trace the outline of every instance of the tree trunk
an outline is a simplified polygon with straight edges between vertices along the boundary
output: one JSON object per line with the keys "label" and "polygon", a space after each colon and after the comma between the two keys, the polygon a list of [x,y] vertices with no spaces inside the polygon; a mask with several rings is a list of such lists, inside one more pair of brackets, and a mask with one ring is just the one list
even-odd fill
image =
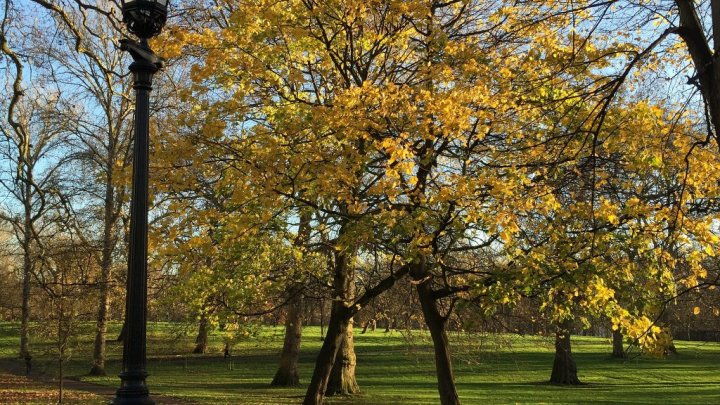
{"label": "tree trunk", "polygon": [[127,324],[124,320],[123,322],[120,333],[116,339],[117,342],[124,342],[127,332]]}
{"label": "tree trunk", "polygon": [[672,336],[671,327],[670,328],[671,322],[670,313],[665,309],[663,309],[660,315],[659,320],[663,328],[665,328],[669,335],[669,339],[668,344],[663,353],[666,356],[671,355],[677,355],[678,353],[675,345],[674,344],[674,337]]}
{"label": "tree trunk", "polygon": [[279,367],[271,383],[272,386],[279,386],[288,387],[297,386],[300,381],[298,369],[299,358],[302,330],[302,316],[304,304],[304,297],[302,291],[297,288],[289,288],[288,293],[292,295],[288,308],[285,325],[285,335],[283,348],[281,354]]}
{"label": "tree trunk", "polygon": [[[286,289],[289,299],[285,323],[285,334],[283,348],[281,354],[279,367],[271,383],[272,386],[294,386],[298,385],[300,381],[298,369],[299,357],[302,332],[302,326],[304,306],[304,285],[289,284]],[[309,240],[311,229],[310,224],[312,217],[311,211],[307,209],[300,209],[299,216],[298,233],[293,243],[294,247],[304,250]]]}
{"label": "tree trunk", "polygon": [[[436,372],[441,405],[459,405],[460,403],[455,384],[452,365],[452,361],[446,329],[447,319],[440,312],[437,306],[429,280],[425,280],[416,286],[424,317],[425,322],[430,332],[433,342]],[[415,273],[414,277],[416,280],[419,274]],[[426,274],[424,269],[421,274]],[[424,267],[424,263],[419,265]]]}
{"label": "tree trunk", "polygon": [[320,341],[324,341],[325,331],[325,312],[324,310],[325,306],[325,302],[323,298],[321,301],[320,299]]}
{"label": "tree trunk", "polygon": [[[344,395],[360,393],[360,389],[357,383],[355,375],[356,363],[356,356],[354,351],[353,328],[353,318],[351,317],[347,322],[341,337],[341,343],[331,372],[326,391],[326,395],[330,396],[338,394]],[[345,302],[350,302],[355,299],[354,271],[348,266],[345,271],[347,275],[342,282],[342,294],[339,294]]]}
{"label": "tree trunk", "polygon": [[[676,0],[675,3],[678,9],[680,28],[676,32],[684,41],[698,73],[690,82],[698,86],[706,104],[711,124],[715,130],[715,140],[720,142],[718,135],[720,128],[720,65],[716,57],[720,51],[720,41],[715,41],[717,34],[713,39],[714,50],[710,48],[708,38],[705,32],[705,17],[699,14],[694,1],[684,0]],[[717,26],[719,9],[713,0],[712,4],[712,34],[716,34],[720,28]]]}
{"label": "tree trunk", "polygon": [[114,228],[116,215],[114,214],[115,204],[115,189],[112,183],[112,168],[110,168],[107,175],[105,189],[103,227],[104,225],[102,248],[100,283],[100,290],[93,356],[93,364],[89,374],[92,375],[106,375],[105,368],[107,329],[109,315],[110,301],[110,284],[112,276],[113,252],[115,247],[114,236]]}
{"label": "tree trunk", "polygon": [[625,358],[626,356],[623,346],[623,337],[622,332],[618,329],[613,331],[612,340],[613,345],[612,358]]}
{"label": "tree trunk", "polygon": [[209,323],[207,315],[205,312],[203,312],[200,319],[199,324],[198,334],[195,341],[196,345],[194,349],[193,348],[193,353],[198,354],[202,354],[206,353],[208,344]]}
{"label": "tree trunk", "polygon": [[63,403],[64,395],[64,361],[63,357],[64,353],[63,351],[60,352],[59,365],[58,398],[58,404],[62,404]]}
{"label": "tree trunk", "polygon": [[[304,399],[303,405],[321,405],[326,391],[333,366],[339,349],[347,333],[353,315],[363,306],[367,306],[370,300],[391,288],[397,280],[407,274],[408,266],[399,269],[376,285],[366,290],[364,294],[356,301],[350,298],[354,293],[354,270],[348,266],[348,259],[347,254],[341,250],[334,250],[333,298],[327,333],[316,361],[315,369]],[[341,228],[339,235],[343,234],[343,228]]]}
{"label": "tree trunk", "polygon": [[31,277],[31,261],[29,249],[29,242],[27,242],[27,247],[24,252],[23,265],[22,294],[21,324],[20,337],[20,358],[26,358],[30,356],[29,345],[29,334],[30,312]]}
{"label": "tree trunk", "polygon": [[[26,358],[30,356],[29,341],[30,305],[32,267],[32,235],[32,227],[31,216],[32,208],[26,201],[25,208],[25,217],[23,231],[23,267],[21,317],[20,346],[20,358]],[[26,186],[26,193],[30,191],[29,186]]]}
{"label": "tree trunk", "polygon": [[351,296],[354,292],[354,275],[352,270],[348,265],[348,258],[345,253],[335,251],[334,256],[334,265],[333,296],[337,298],[332,301],[330,316],[324,341],[316,361],[314,372],[303,403],[305,405],[322,405],[324,397],[339,348],[346,337],[352,314],[348,305]]}
{"label": "tree trunk", "polygon": [[326,334],[324,339],[323,344],[317,357],[314,372],[303,403],[305,405],[320,405],[322,404],[328,382],[335,360],[336,355],[341,344],[342,344],[343,336],[349,322],[349,311],[340,303],[333,302],[333,308],[331,312]]}
{"label": "tree trunk", "polygon": [[99,308],[97,318],[96,330],[93,354],[93,364],[89,374],[91,375],[102,376],[106,375],[105,368],[105,362],[108,316],[110,302],[109,285],[109,275],[105,271],[109,272],[109,268],[102,270],[100,293]]}
{"label": "tree trunk", "polygon": [[571,352],[571,335],[570,330],[572,325],[572,321],[564,321],[557,329],[556,333],[555,352],[555,357],[550,382],[555,384],[572,385],[580,385],[581,383],[577,376],[577,367]]}
{"label": "tree trunk", "polygon": [[62,405],[64,396],[64,351],[67,339],[67,331],[63,326],[63,322],[65,317],[63,303],[64,294],[61,293],[58,315],[58,349],[59,357],[58,355],[59,369],[59,380],[58,403]]}
{"label": "tree trunk", "polygon": [[360,393],[360,389],[357,383],[355,374],[356,364],[356,356],[354,351],[353,330],[353,322],[351,318],[348,323],[345,331],[342,335],[342,340],[331,372],[326,391],[326,396],[339,395],[347,395]]}

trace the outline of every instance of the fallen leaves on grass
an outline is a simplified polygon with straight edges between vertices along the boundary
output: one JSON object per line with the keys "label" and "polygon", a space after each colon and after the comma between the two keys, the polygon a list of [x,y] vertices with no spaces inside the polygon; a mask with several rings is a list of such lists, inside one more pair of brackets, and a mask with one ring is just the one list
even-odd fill
{"label": "fallen leaves on grass", "polygon": [[[53,404],[57,403],[58,391],[56,386],[40,383],[26,377],[0,373],[0,404]],[[97,403],[103,399],[97,395],[76,391],[70,390],[64,392],[64,401],[72,403]]]}

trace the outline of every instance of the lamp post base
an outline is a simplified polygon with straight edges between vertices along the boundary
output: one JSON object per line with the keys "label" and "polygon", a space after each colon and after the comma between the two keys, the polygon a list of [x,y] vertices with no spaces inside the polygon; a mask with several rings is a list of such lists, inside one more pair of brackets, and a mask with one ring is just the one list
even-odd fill
{"label": "lamp post base", "polygon": [[145,380],[148,374],[147,372],[123,372],[119,375],[122,381],[121,387],[116,392],[116,396],[110,404],[113,405],[154,405],[155,403],[150,397],[148,388],[145,383]]}

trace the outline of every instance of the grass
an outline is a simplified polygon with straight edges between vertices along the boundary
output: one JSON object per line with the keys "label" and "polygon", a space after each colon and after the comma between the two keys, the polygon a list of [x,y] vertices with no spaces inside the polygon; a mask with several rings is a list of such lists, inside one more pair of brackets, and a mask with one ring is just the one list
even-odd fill
{"label": "grass", "polygon": [[[453,334],[450,339],[454,343],[456,380],[461,401],[465,404],[551,403],[608,404],[700,404],[720,403],[720,344],[676,341],[679,355],[664,359],[638,357],[624,361],[611,359],[608,354],[612,347],[607,339],[577,336],[572,343],[583,387],[561,387],[547,384],[553,358],[552,343],[548,338],[505,335],[482,336]],[[282,341],[282,328],[263,328],[257,336],[246,339],[235,345],[233,364],[223,358],[221,336],[211,336],[210,354],[201,356],[188,354],[193,346],[193,336],[177,324],[156,323],[149,326],[148,356],[149,384],[152,392],[210,404],[299,404],[304,393],[304,386],[291,389],[270,388],[268,384],[274,374]],[[330,404],[438,404],[431,344],[424,332],[414,332],[409,336],[398,332],[386,333],[379,330],[362,334],[356,331],[357,376],[363,394],[351,397],[327,399]],[[109,345],[108,377],[84,377],[89,369],[89,359],[92,348],[92,324],[88,326],[74,351],[66,373],[97,384],[117,386],[122,346],[114,342]],[[309,327],[304,330],[300,372],[303,384],[308,382],[320,343],[319,328]],[[17,326],[0,322],[0,357],[13,358],[17,349]],[[56,372],[50,344],[34,342],[36,367],[51,375]]]}

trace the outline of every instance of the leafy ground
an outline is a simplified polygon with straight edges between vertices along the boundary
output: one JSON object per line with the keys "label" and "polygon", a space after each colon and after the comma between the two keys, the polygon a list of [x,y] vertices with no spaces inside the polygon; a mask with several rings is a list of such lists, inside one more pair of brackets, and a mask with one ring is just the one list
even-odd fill
{"label": "leafy ground", "polygon": [[[523,337],[507,335],[453,335],[458,390],[464,404],[548,403],[617,404],[701,404],[720,403],[720,344],[676,341],[679,355],[664,359],[637,357],[624,361],[609,359],[610,344],[607,339],[584,337],[574,338],[574,351],[584,385],[580,387],[560,387],[547,384],[553,356],[552,341],[544,337]],[[152,392],[192,403],[233,404],[290,404],[300,402],[305,389],[275,389],[268,386],[276,368],[278,351],[282,344],[282,328],[264,328],[256,335],[240,341],[235,347],[232,362],[222,357],[222,336],[213,334],[209,355],[188,355],[194,343],[192,333],[180,325],[154,324],[149,327],[149,385]],[[358,396],[328,399],[329,404],[437,404],[431,345],[426,335],[419,331],[411,334],[379,331],[356,335],[356,349],[358,356],[358,381],[364,393]],[[121,344],[110,343],[109,377],[86,377],[92,345],[91,325],[85,325],[81,338],[74,346],[66,374],[84,382],[111,387],[117,387]],[[320,345],[318,328],[309,327],[304,332],[301,375],[305,384],[312,371],[314,356]],[[57,365],[51,344],[34,342],[36,375],[48,377],[56,375]],[[0,322],[0,365],[11,363],[17,349],[17,329],[15,325]],[[49,386],[4,374],[0,371],[0,393],[16,390],[47,392]],[[105,403],[88,395],[81,403]],[[43,397],[32,403],[52,403]]]}
{"label": "leafy ground", "polygon": [[[58,397],[58,392],[57,387],[47,383],[39,382],[24,376],[20,376],[0,371],[0,403],[9,404],[57,403]],[[72,389],[64,392],[64,398],[63,403],[76,404],[96,403],[100,402],[103,398],[93,393],[80,391]]]}

